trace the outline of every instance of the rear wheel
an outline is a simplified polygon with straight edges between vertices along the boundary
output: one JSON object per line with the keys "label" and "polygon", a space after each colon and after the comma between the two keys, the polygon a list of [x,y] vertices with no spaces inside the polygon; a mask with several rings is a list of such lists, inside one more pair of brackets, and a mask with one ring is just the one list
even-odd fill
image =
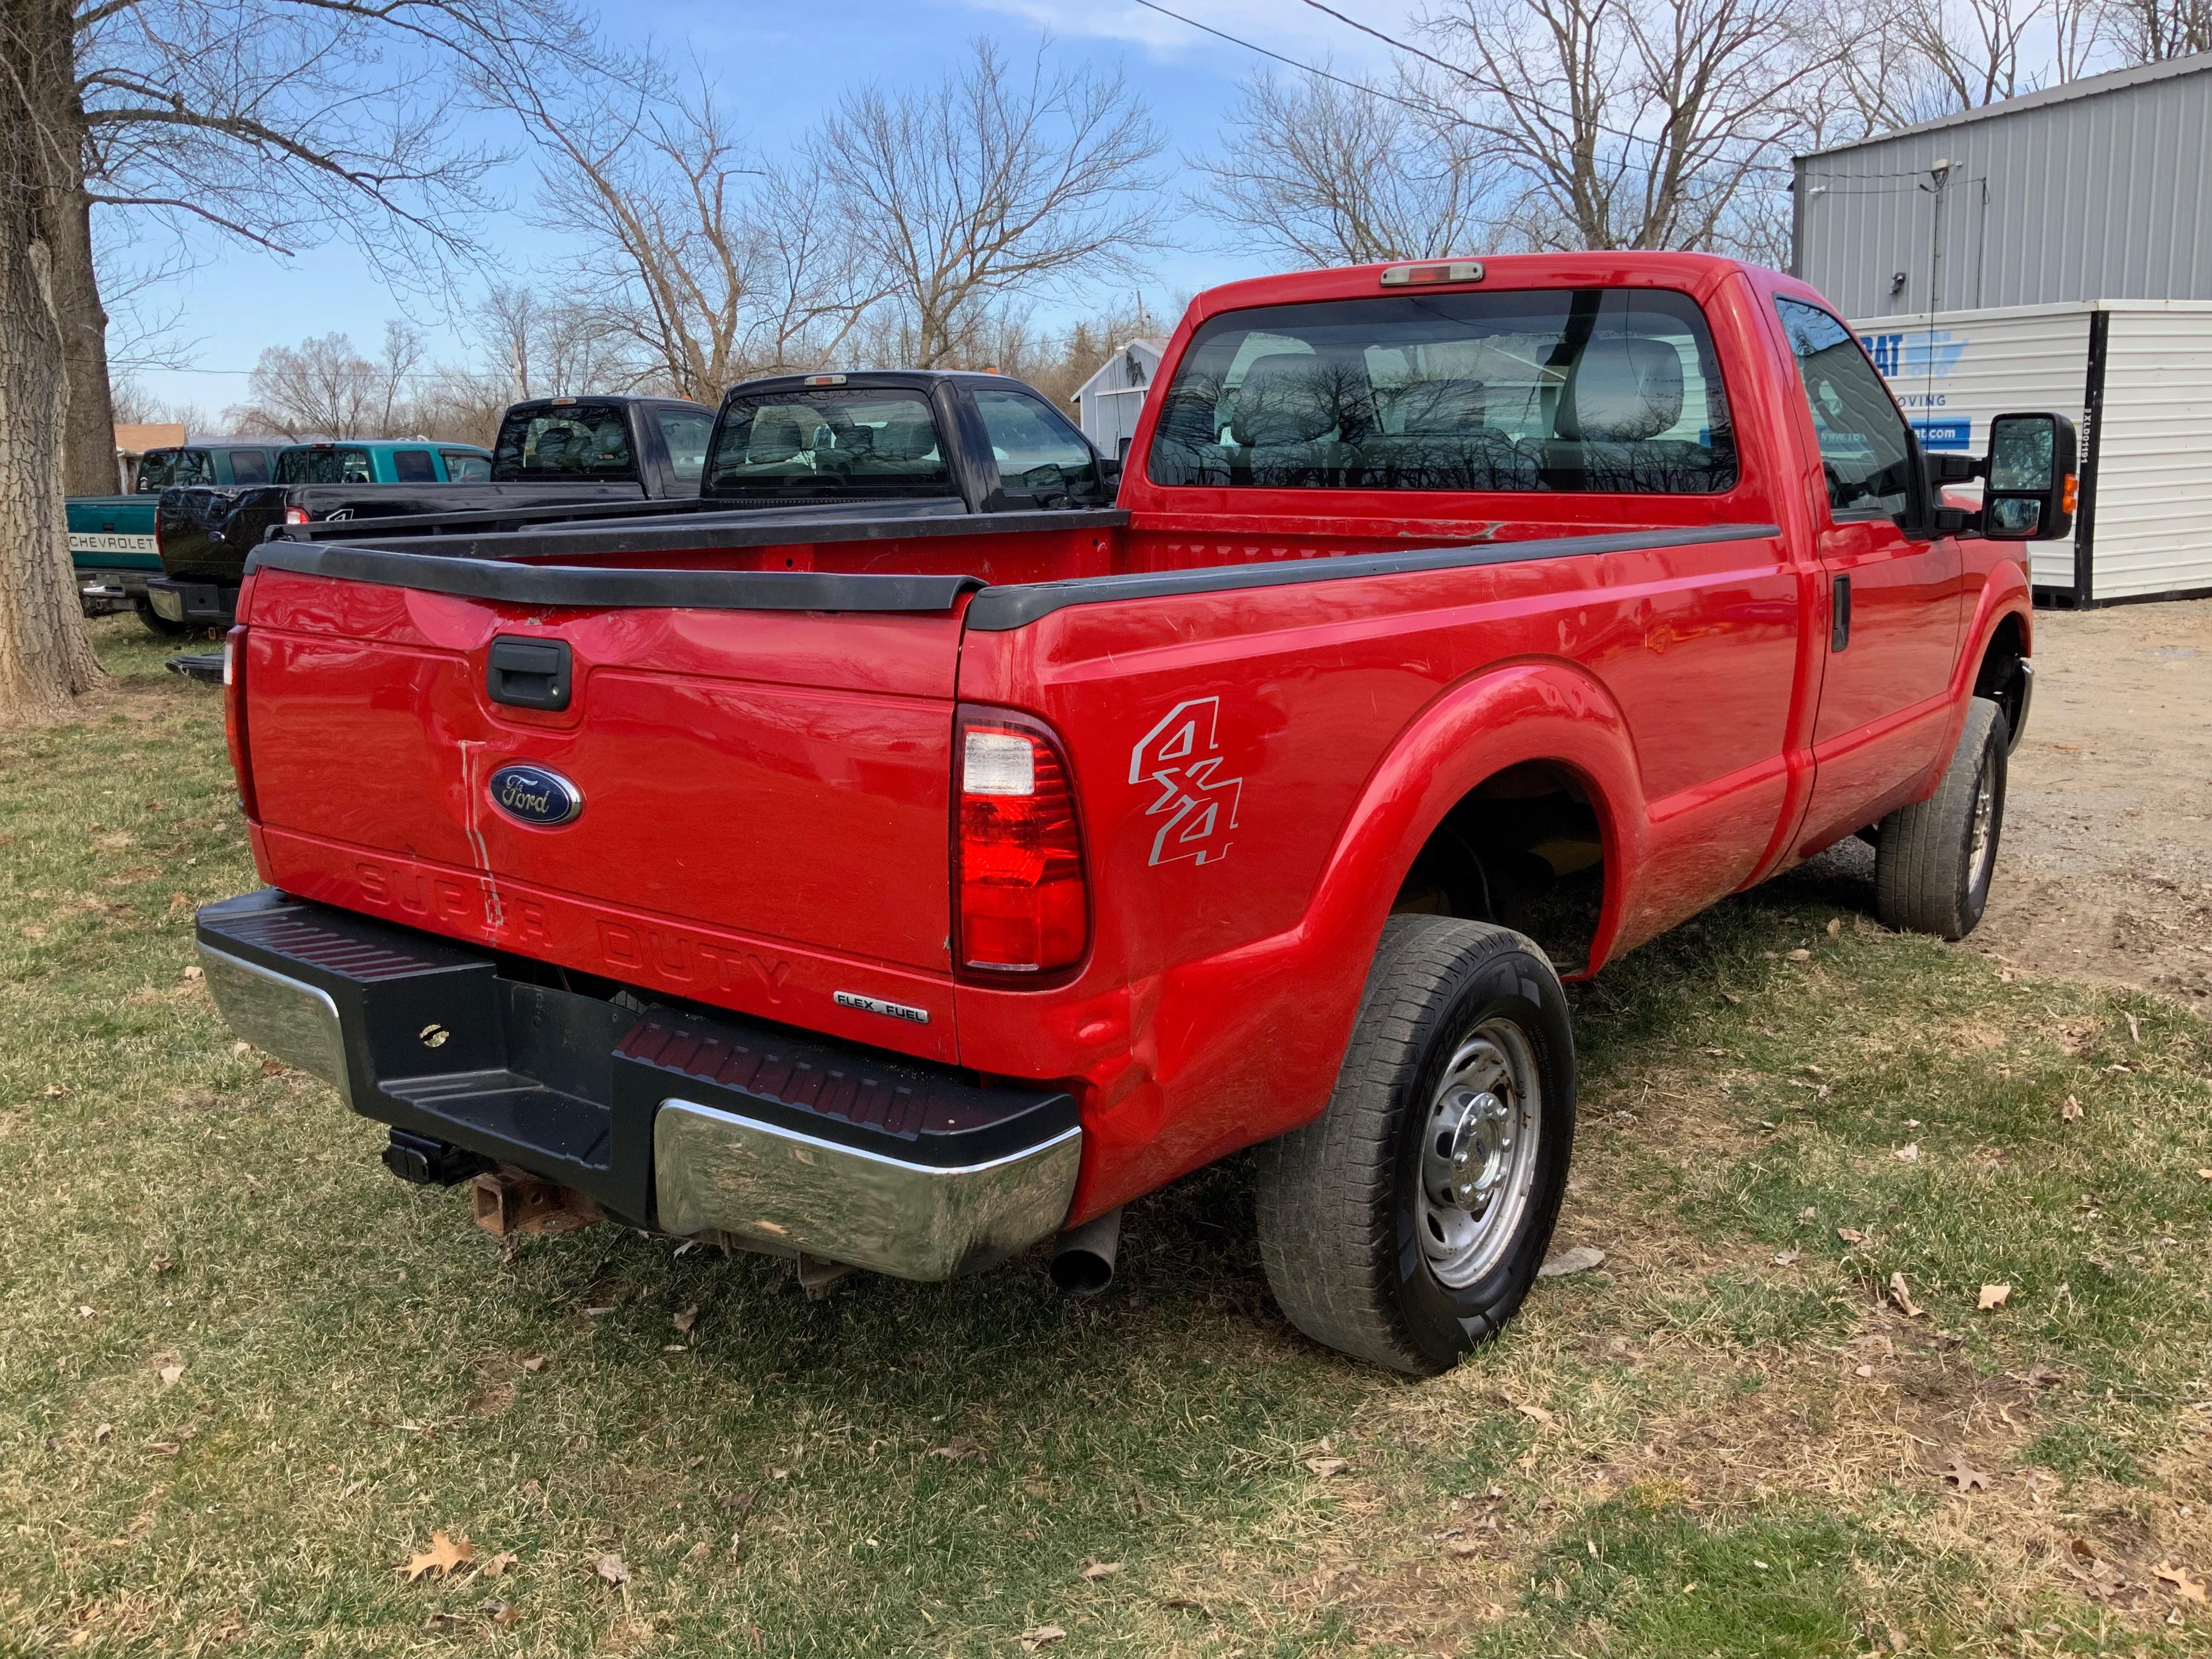
{"label": "rear wheel", "polygon": [[191,624],[182,622],[172,621],[159,615],[153,608],[149,599],[141,594],[133,603],[141,623],[155,635],[165,638],[175,638],[187,635],[194,631]]}
{"label": "rear wheel", "polygon": [[1319,1119],[1259,1149],[1257,1204],[1261,1250],[1272,1291],[1288,1319],[1317,1341],[1394,1370],[1425,1376],[1443,1370],[1511,1316],[1533,1284],[1552,1235],[1565,1189],[1574,1125],[1575,1068],[1569,1017],[1557,974],[1533,942],[1503,927],[1437,916],[1399,915],[1388,921],[1335,1090]]}
{"label": "rear wheel", "polygon": [[1992,699],[1972,698],[1960,737],[1938,788],[1928,799],[1898,810],[1882,822],[1877,843],[1875,898],[1877,917],[1887,926],[1956,940],[1973,930],[1985,909],[2002,829],[2010,735],[2002,708]]}

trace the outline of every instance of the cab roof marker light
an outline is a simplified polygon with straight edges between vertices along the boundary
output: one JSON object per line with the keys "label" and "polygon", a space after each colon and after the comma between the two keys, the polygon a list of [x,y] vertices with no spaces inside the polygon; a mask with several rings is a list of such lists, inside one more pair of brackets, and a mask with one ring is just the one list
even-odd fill
{"label": "cab roof marker light", "polygon": [[1473,259],[1393,265],[1382,271],[1379,283],[1385,287],[1419,286],[1480,282],[1486,276],[1483,263]]}
{"label": "cab roof marker light", "polygon": [[841,386],[847,383],[848,376],[843,374],[823,374],[803,377],[802,384],[808,386]]}

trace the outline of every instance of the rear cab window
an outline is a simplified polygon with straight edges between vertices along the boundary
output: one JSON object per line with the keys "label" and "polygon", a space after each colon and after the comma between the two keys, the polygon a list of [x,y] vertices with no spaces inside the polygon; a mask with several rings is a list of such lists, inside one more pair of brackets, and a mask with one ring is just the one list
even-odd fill
{"label": "rear cab window", "polygon": [[1152,482],[1167,486],[1711,495],[1734,488],[1739,470],[1727,398],[1709,329],[1688,295],[1663,289],[1589,289],[1438,294],[1321,302],[1223,313],[1197,331],[1164,398],[1147,464]]}
{"label": "rear cab window", "polygon": [[875,496],[941,495],[957,493],[928,398],[916,390],[799,388],[733,398],[725,406],[720,437],[708,466],[704,486],[715,493],[755,497],[833,495],[846,491]]}
{"label": "rear cab window", "polygon": [[270,481],[270,460],[269,451],[259,449],[241,449],[226,452],[231,483],[240,486],[265,484]]}
{"label": "rear cab window", "polygon": [[492,474],[495,480],[635,481],[639,477],[625,412],[622,405],[580,401],[544,409],[511,411],[503,420],[495,446]]}
{"label": "rear cab window", "polygon": [[172,486],[209,486],[216,483],[210,452],[198,448],[169,448],[148,451],[140,459],[137,493],[154,493]]}
{"label": "rear cab window", "polygon": [[1103,501],[1106,494],[1095,453],[1073,426],[1039,398],[1016,391],[980,387],[973,394],[997,461],[1001,488],[1012,495],[1040,503],[1076,501],[1091,505]]}
{"label": "rear cab window", "polygon": [[665,445],[673,477],[678,483],[696,489],[704,471],[714,417],[705,411],[676,407],[660,407],[654,414]]}
{"label": "rear cab window", "polygon": [[1911,449],[1905,424],[1883,381],[1850,331],[1831,313],[1809,303],[1777,296],[1776,306],[1795,358],[1814,428],[1832,514],[1841,517],[1901,517],[1911,505]]}
{"label": "rear cab window", "polygon": [[478,483],[490,482],[492,464],[489,457],[475,452],[447,449],[440,452],[444,462],[447,481],[459,483]]}
{"label": "rear cab window", "polygon": [[436,465],[430,450],[409,448],[391,451],[395,481],[403,483],[428,483],[439,482]]}
{"label": "rear cab window", "polygon": [[367,484],[375,482],[370,453],[364,448],[350,446],[313,445],[285,449],[277,456],[276,482],[280,484]]}

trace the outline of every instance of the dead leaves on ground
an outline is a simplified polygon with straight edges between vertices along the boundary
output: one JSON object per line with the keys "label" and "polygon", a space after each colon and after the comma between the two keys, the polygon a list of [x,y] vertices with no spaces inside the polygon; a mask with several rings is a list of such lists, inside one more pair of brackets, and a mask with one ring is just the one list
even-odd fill
{"label": "dead leaves on ground", "polygon": [[1052,1625],[1032,1626],[1020,1632],[1018,1639],[1025,1652],[1034,1654],[1047,1645],[1064,1640],[1067,1633],[1063,1627]]}
{"label": "dead leaves on ground", "polygon": [[2177,1601],[2185,1601],[2202,1605],[2208,1603],[2208,1590],[2204,1581],[2192,1577],[2186,1569],[2167,1559],[2161,1559],[2153,1569],[2153,1577],[2168,1584]]}
{"label": "dead leaves on ground", "polygon": [[1942,1478],[1954,1485],[1962,1495],[1978,1489],[1987,1490],[1991,1486],[1991,1475],[1969,1466],[1963,1455],[1954,1454],[1950,1468],[1944,1472]]}
{"label": "dead leaves on ground", "polygon": [[471,1564],[475,1559],[474,1547],[465,1535],[455,1540],[441,1529],[434,1532],[429,1549],[413,1555],[403,1571],[409,1583],[414,1583],[427,1573],[434,1573],[441,1578],[449,1577],[455,1569]]}
{"label": "dead leaves on ground", "polygon": [[618,1588],[630,1582],[631,1572],[619,1553],[609,1553],[599,1557],[594,1564],[596,1575],[611,1585]]}
{"label": "dead leaves on ground", "polygon": [[1978,1311],[1990,1311],[2002,1307],[2009,1297],[2012,1287],[2008,1283],[1986,1283],[1982,1285],[1977,1304]]}

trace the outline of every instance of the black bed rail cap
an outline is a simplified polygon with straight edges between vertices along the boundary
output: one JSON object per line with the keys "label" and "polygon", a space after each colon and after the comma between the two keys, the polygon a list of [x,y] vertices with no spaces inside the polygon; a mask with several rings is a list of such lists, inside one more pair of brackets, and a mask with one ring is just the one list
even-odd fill
{"label": "black bed rail cap", "polygon": [[647,608],[869,612],[950,612],[963,596],[987,586],[975,575],[918,575],[797,571],[722,571],[531,564],[326,544],[268,542],[252,550],[246,570],[271,569],[517,605],[581,609]]}
{"label": "black bed rail cap", "polygon": [[987,588],[969,605],[966,628],[983,631],[1014,630],[1069,606],[1386,575],[1768,538],[1782,533],[1771,524],[1733,524],[1680,529],[1657,529],[1468,544],[1291,560],[1263,564],[1215,565]]}

